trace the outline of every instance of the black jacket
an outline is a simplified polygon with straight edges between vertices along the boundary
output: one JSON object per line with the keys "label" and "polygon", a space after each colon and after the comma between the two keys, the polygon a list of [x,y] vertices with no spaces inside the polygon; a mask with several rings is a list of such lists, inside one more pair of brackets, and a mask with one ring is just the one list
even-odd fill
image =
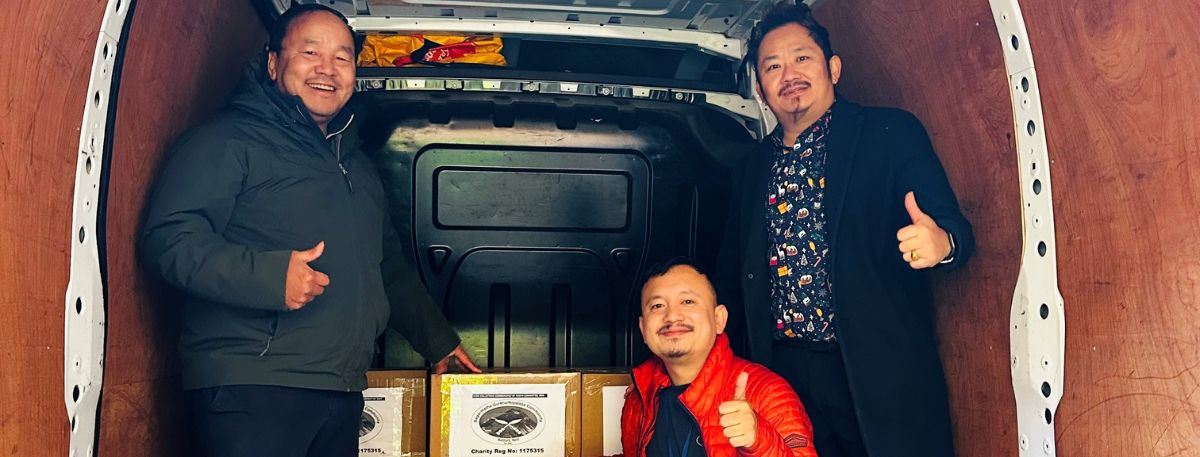
{"label": "black jacket", "polygon": [[[215,119],[185,133],[165,163],[150,199],[142,236],[144,259],[170,283],[184,292],[180,341],[184,389],[236,384],[254,384],[351,391],[366,388],[365,372],[373,356],[376,341],[390,319],[424,357],[435,361],[451,352],[460,341],[402,255],[400,239],[388,216],[385,192],[372,162],[358,148],[352,112],[346,108],[328,125],[329,135],[322,134],[298,97],[284,96],[252,63],[227,106]],[[298,311],[288,311],[283,301],[290,251],[308,249],[324,240],[324,254],[309,266],[328,275],[331,282],[324,292]]]}
{"label": "black jacket", "polygon": [[[906,192],[914,191],[919,206],[956,240],[953,262],[937,266],[933,271],[956,267],[969,259],[974,242],[970,225],[963,215],[922,124],[912,114],[896,109],[865,107],[840,100],[833,107],[826,171],[827,187],[824,200],[831,246],[830,274],[837,317],[836,330],[865,444],[872,457],[901,456],[947,456],[953,454],[945,380],[936,345],[927,270],[913,271],[898,252],[897,230],[912,223],[903,205]],[[768,138],[737,167],[731,216],[716,277],[721,296],[734,314],[740,309],[745,320],[730,333],[742,333],[751,359],[767,365],[790,363],[785,360],[772,360],[772,328],[765,201],[774,145]]]}

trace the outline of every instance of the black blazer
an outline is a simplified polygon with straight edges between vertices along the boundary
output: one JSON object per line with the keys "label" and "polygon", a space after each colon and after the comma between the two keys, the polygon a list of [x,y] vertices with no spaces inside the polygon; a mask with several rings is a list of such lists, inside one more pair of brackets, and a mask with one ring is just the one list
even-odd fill
{"label": "black blazer", "polygon": [[[831,246],[830,275],[838,318],[835,324],[860,425],[871,456],[952,456],[953,448],[944,375],[937,351],[927,274],[932,271],[958,267],[970,257],[974,242],[970,224],[963,215],[922,123],[911,114],[897,109],[868,107],[840,100],[833,106],[826,170],[827,187],[824,200]],[[766,207],[768,173],[773,162],[774,144],[767,138],[735,168],[731,212],[715,278],[722,300],[739,319],[731,320],[729,332],[734,340],[741,340],[750,358],[767,366],[790,363],[786,360],[772,360],[772,332],[774,321],[770,308]],[[904,194],[913,190],[919,206],[956,240],[953,261],[928,270],[911,270],[897,248],[896,231],[912,222],[904,208]]]}

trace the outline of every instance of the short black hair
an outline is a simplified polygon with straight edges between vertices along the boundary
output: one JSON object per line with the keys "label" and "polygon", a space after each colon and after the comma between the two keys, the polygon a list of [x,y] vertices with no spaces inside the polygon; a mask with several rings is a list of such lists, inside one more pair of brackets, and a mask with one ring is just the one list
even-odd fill
{"label": "short black hair", "polygon": [[832,47],[827,29],[823,26],[813,17],[811,8],[801,0],[796,0],[794,4],[788,1],[774,5],[755,26],[751,33],[744,62],[752,68],[757,69],[757,60],[759,56],[759,49],[764,38],[768,33],[786,25],[794,23],[802,26],[808,30],[810,35],[820,48],[827,62],[835,55]]}
{"label": "short black hair", "polygon": [[361,41],[350,26],[346,17],[340,12],[330,7],[319,4],[299,4],[291,7],[276,20],[271,28],[267,45],[267,51],[278,53],[282,50],[282,44],[292,25],[297,19],[316,12],[324,12],[332,14],[338,18],[345,24],[354,44],[355,56],[361,51]]}
{"label": "short black hair", "polygon": [[[639,290],[643,290],[648,282],[655,278],[663,276],[672,269],[679,266],[685,266],[691,268],[701,275],[704,276],[713,292],[715,298],[716,293],[715,286],[704,269],[697,264],[693,259],[685,256],[679,256],[672,259],[654,264],[647,269],[641,281]],[[641,308],[640,299],[639,300],[639,310]]]}
{"label": "short black hair", "polygon": [[692,259],[686,256],[679,256],[669,260],[657,263],[650,266],[646,271],[641,282],[642,287],[653,278],[660,277],[664,275],[673,268],[677,266],[688,266],[702,275],[708,276],[704,270]]}

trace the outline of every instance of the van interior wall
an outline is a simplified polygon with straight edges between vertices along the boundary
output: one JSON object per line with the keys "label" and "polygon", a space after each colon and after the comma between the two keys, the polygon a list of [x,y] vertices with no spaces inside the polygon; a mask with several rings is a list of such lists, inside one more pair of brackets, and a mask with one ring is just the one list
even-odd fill
{"label": "van interior wall", "polygon": [[[172,293],[137,259],[135,242],[142,223],[143,207],[160,164],[174,139],[189,127],[205,120],[223,105],[225,97],[239,79],[241,67],[261,50],[267,34],[249,1],[221,0],[208,2],[138,2],[131,19],[117,108],[107,204],[108,334],[101,417],[99,456],[179,455],[187,447],[176,345],[178,338],[178,313]],[[61,332],[61,323],[51,326]]]}
{"label": "van interior wall", "polygon": [[67,455],[69,427],[63,395],[64,325],[64,296],[68,281],[73,189],[78,156],[77,145],[99,25],[107,2],[76,2],[69,0],[49,0],[41,2],[14,2],[0,9],[0,26],[10,42],[0,62],[0,188],[0,368],[0,453],[7,455]]}
{"label": "van interior wall", "polygon": [[[1193,28],[1200,20],[1200,3],[1154,0],[1143,2],[1100,1],[1087,6],[1021,1],[1039,79],[1054,188],[1059,284],[1065,302],[1067,334],[1064,395],[1055,418],[1059,455],[1107,455],[1120,448],[1125,455],[1192,455],[1200,447],[1200,333],[1200,234],[1200,102],[1194,89],[1200,77],[1200,42]],[[1017,444],[1006,327],[1020,250],[1019,189],[1014,167],[1011,111],[1000,47],[987,2],[929,1],[916,5],[868,0],[840,0],[821,7],[817,14],[831,30],[835,48],[845,57],[843,92],[858,101],[904,107],[915,112],[925,123],[978,235],[976,258],[963,271],[937,276],[937,305],[942,351],[950,384],[957,446],[960,455],[1012,455]]]}
{"label": "van interior wall", "polygon": [[829,29],[834,50],[843,57],[843,71],[837,91],[846,98],[861,103],[899,107],[915,113],[925,125],[976,236],[975,257],[961,270],[932,273],[941,353],[948,381],[957,452],[967,456],[1014,455],[1018,440],[1009,364],[1008,320],[1011,300],[1018,272],[1021,237],[1020,201],[1013,137],[1013,119],[1002,52],[987,1],[934,0],[920,3],[861,0],[829,1],[817,9],[818,19]]}
{"label": "van interior wall", "polygon": [[1200,72],[1200,39],[1194,28],[1200,21],[1200,3],[1164,0],[1126,1],[1093,1],[1086,7],[1040,2],[1022,2],[1040,82],[1055,194],[1060,288],[1066,304],[1066,384],[1057,418],[1058,447],[1071,455],[1106,455],[1120,448],[1125,455],[1193,455],[1200,452],[1200,306],[1200,121],[1200,98],[1197,90]]}

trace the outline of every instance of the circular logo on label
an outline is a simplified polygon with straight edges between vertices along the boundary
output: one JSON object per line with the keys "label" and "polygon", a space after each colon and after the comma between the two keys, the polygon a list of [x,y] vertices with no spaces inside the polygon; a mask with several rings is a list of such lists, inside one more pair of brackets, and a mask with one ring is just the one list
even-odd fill
{"label": "circular logo on label", "polygon": [[507,400],[489,404],[477,410],[473,417],[475,433],[481,438],[496,444],[518,444],[534,438],[544,430],[544,416],[537,407],[527,402]]}
{"label": "circular logo on label", "polygon": [[380,433],[381,414],[370,406],[365,406],[361,418],[359,429],[359,438],[360,443],[366,443]]}

